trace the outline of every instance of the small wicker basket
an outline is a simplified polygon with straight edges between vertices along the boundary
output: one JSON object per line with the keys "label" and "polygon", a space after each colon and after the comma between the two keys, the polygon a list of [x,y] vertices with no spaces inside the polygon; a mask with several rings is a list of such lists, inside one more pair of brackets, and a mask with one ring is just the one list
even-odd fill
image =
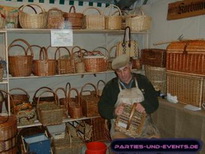
{"label": "small wicker basket", "polygon": [[64,27],[64,20],[63,13],[60,9],[56,8],[52,8],[48,10],[48,14],[47,21],[48,19],[47,24],[47,28],[50,29],[63,29]]}
{"label": "small wicker basket", "polygon": [[[105,21],[106,29],[114,30],[118,30],[122,29],[122,15],[121,11],[118,6],[114,5],[109,5],[111,6],[108,6],[106,10],[109,9],[110,9],[110,11],[109,16],[108,14],[105,18]],[[111,12],[112,8],[116,8],[117,10],[117,11],[111,14]],[[118,13],[119,13],[119,15],[115,15]]]}
{"label": "small wicker basket", "polygon": [[69,21],[71,24],[73,29],[81,29],[83,25],[83,14],[81,13],[76,13],[76,11],[75,6],[71,6],[69,12],[67,13],[68,12],[64,12],[63,17],[64,15],[65,21]]}
{"label": "small wicker basket", "polygon": [[[27,4],[29,5],[24,5],[20,8],[19,13],[19,21],[22,28],[38,29],[45,28],[46,28],[47,24],[47,13],[44,8],[43,9],[40,5],[36,4]],[[40,12],[37,14],[32,14],[24,12],[24,10],[26,7],[31,8],[30,6],[34,6],[35,7],[40,8],[41,12]]]}
{"label": "small wicker basket", "polygon": [[[82,26],[86,29],[105,29],[105,17],[103,13],[97,8],[95,7],[90,7],[92,6],[88,7],[83,11],[84,17],[84,26]],[[87,14],[85,13],[89,10],[97,10],[98,14]]]}

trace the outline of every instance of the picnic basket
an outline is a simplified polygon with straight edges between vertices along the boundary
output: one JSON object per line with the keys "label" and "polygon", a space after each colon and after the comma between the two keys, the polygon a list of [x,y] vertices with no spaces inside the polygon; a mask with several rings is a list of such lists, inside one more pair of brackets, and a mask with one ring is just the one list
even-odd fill
{"label": "picnic basket", "polygon": [[76,9],[75,6],[71,6],[69,10],[69,12],[64,12],[63,17],[64,15],[65,22],[68,21],[70,22],[73,29],[81,29],[83,25],[83,14],[81,13],[76,13]]}
{"label": "picnic basket", "polygon": [[55,59],[49,59],[48,56],[47,49],[45,47],[41,47],[37,45],[33,45],[31,46],[30,47],[30,48],[34,47],[38,47],[40,50],[39,59],[34,59],[33,62],[33,74],[37,76],[46,76],[55,75],[57,71],[56,64],[57,63]]}
{"label": "picnic basket", "polygon": [[[37,106],[36,108],[39,121],[41,122],[43,126],[54,125],[61,124],[63,120],[63,110],[64,109],[60,108],[58,99],[56,95],[53,91],[47,90],[49,91],[44,91],[40,94],[38,99],[37,102]],[[52,93],[55,98],[56,99],[52,102],[40,102],[41,95],[42,96],[46,94],[44,93]]]}
{"label": "picnic basket", "polygon": [[133,32],[134,31],[139,32],[149,30],[151,28],[152,18],[149,16],[145,15],[143,10],[140,9],[140,13],[138,14],[132,14],[127,16],[126,19],[126,26],[129,26]]}
{"label": "picnic basket", "polygon": [[[83,10],[84,18],[84,26],[82,26],[86,29],[99,29],[97,30],[102,29],[100,30],[104,29],[105,29],[105,17],[103,13],[98,8],[90,6]],[[90,14],[86,13],[90,10],[96,10],[98,14]]]}
{"label": "picnic basket", "polygon": [[[83,110],[82,106],[80,102],[80,98],[78,90],[75,88],[70,88],[68,94],[68,112],[70,116],[70,117],[75,119],[83,117]],[[76,97],[74,98],[71,97],[72,90],[73,91],[77,92],[76,93]]]}
{"label": "picnic basket", "polygon": [[60,9],[56,8],[52,8],[48,10],[47,23],[47,28],[50,29],[63,29],[64,27],[64,20],[63,13]]}
{"label": "picnic basket", "polygon": [[[57,62],[57,73],[60,74],[74,73],[75,69],[74,67],[75,67],[72,59],[73,59],[71,54],[68,48],[64,47],[58,47],[55,53],[55,58]],[[62,51],[66,51],[68,54],[61,56]],[[58,57],[57,55],[58,53]]]}
{"label": "picnic basket", "polygon": [[[83,115],[87,117],[98,116],[99,114],[98,109],[98,105],[99,97],[97,95],[97,89],[95,85],[91,83],[87,83],[83,85],[80,92],[80,99],[83,110]],[[93,95],[92,91],[88,91],[88,87],[92,87],[90,88],[94,89],[94,93]],[[87,94],[87,92],[89,93],[91,94]],[[85,93],[86,91],[86,95]]]}
{"label": "picnic basket", "polygon": [[[26,4],[28,5],[23,5],[19,10],[19,21],[20,25],[22,28],[33,29],[41,29],[46,28],[47,24],[47,13],[44,8],[43,9],[40,5],[36,4]],[[40,9],[38,13],[36,14],[24,12],[24,9],[27,8],[31,8],[32,5],[32,11],[33,9],[33,8]]]}
{"label": "picnic basket", "polygon": [[[112,5],[110,5],[104,10],[108,10],[109,8],[109,14],[105,16],[105,23],[106,29],[115,30],[120,30],[122,27],[122,15],[121,11],[118,6],[114,5],[110,4]],[[113,8],[117,9],[117,11],[113,12],[112,13]]]}
{"label": "picnic basket", "polygon": [[[8,55],[9,63],[9,72],[12,76],[16,77],[23,76],[30,76],[32,72],[32,67],[33,53],[32,49],[28,50],[28,49],[30,45],[28,42],[23,39],[16,39],[12,41],[9,46],[8,49],[9,57]],[[13,52],[15,51],[15,54],[11,55],[11,48],[13,48],[14,47],[20,47],[20,51],[19,48],[18,50],[13,50]],[[22,52],[22,50],[24,54],[23,55],[19,55],[18,56],[19,52]],[[27,46],[25,48],[23,45],[23,44]],[[27,53],[30,51],[30,54]],[[18,44],[15,43],[19,42],[18,43]]]}
{"label": "picnic basket", "polygon": [[125,105],[123,113],[119,116],[117,116],[115,123],[115,130],[119,131],[126,134],[126,135],[134,137],[139,137],[141,135],[143,126],[146,118],[146,113],[142,113],[138,112],[135,108],[136,108],[136,103],[132,105]]}

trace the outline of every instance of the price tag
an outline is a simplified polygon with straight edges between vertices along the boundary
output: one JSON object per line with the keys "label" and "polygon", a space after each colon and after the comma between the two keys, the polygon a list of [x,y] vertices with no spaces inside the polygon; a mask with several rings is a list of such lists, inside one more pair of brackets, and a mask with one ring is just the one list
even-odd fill
{"label": "price tag", "polygon": [[73,46],[73,33],[72,29],[68,29],[64,30],[60,29],[62,30],[51,30],[51,46]]}

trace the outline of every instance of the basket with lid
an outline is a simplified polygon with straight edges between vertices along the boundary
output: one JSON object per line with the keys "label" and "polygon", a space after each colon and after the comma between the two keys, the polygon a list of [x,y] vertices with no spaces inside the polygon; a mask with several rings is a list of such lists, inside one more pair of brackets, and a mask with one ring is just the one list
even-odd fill
{"label": "basket with lid", "polygon": [[73,29],[81,29],[83,25],[83,14],[81,13],[77,13],[76,10],[75,6],[71,6],[69,10],[69,12],[64,12],[63,16],[66,23],[67,21],[70,22],[71,25]]}
{"label": "basket with lid", "polygon": [[[23,39],[14,39],[16,40],[12,41],[8,48],[9,56],[8,55],[9,63],[9,72],[12,76],[16,77],[21,76],[30,76],[32,72],[32,67],[33,53],[32,49],[28,49],[30,45],[28,42]],[[16,50],[13,49],[13,53],[15,51],[15,52],[12,56],[11,54],[12,50],[11,48],[15,48],[13,47],[17,47],[21,49]],[[20,51],[21,52],[23,51],[24,54],[22,55],[18,55]],[[25,48],[23,45],[23,44],[27,46]],[[18,44],[15,43],[19,42],[18,43]],[[29,53],[30,50],[30,55]]]}

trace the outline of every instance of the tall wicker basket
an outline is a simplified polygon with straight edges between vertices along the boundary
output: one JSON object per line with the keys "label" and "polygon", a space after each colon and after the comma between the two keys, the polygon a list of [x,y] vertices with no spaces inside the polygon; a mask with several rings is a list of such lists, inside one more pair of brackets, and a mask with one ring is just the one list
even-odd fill
{"label": "tall wicker basket", "polygon": [[[32,72],[32,66],[33,54],[32,49],[28,50],[28,48],[30,45],[28,42],[22,39],[15,39],[9,46],[8,48],[9,52],[9,72],[12,76],[16,77],[23,76],[30,76]],[[11,49],[11,48],[15,47],[19,47],[22,49],[14,51],[18,54],[23,51],[24,54],[22,55],[10,55]],[[27,46],[25,47],[23,46],[22,43],[25,45]],[[29,56],[28,51],[30,51],[30,55]],[[19,42],[18,43],[18,44],[15,43]]]}

